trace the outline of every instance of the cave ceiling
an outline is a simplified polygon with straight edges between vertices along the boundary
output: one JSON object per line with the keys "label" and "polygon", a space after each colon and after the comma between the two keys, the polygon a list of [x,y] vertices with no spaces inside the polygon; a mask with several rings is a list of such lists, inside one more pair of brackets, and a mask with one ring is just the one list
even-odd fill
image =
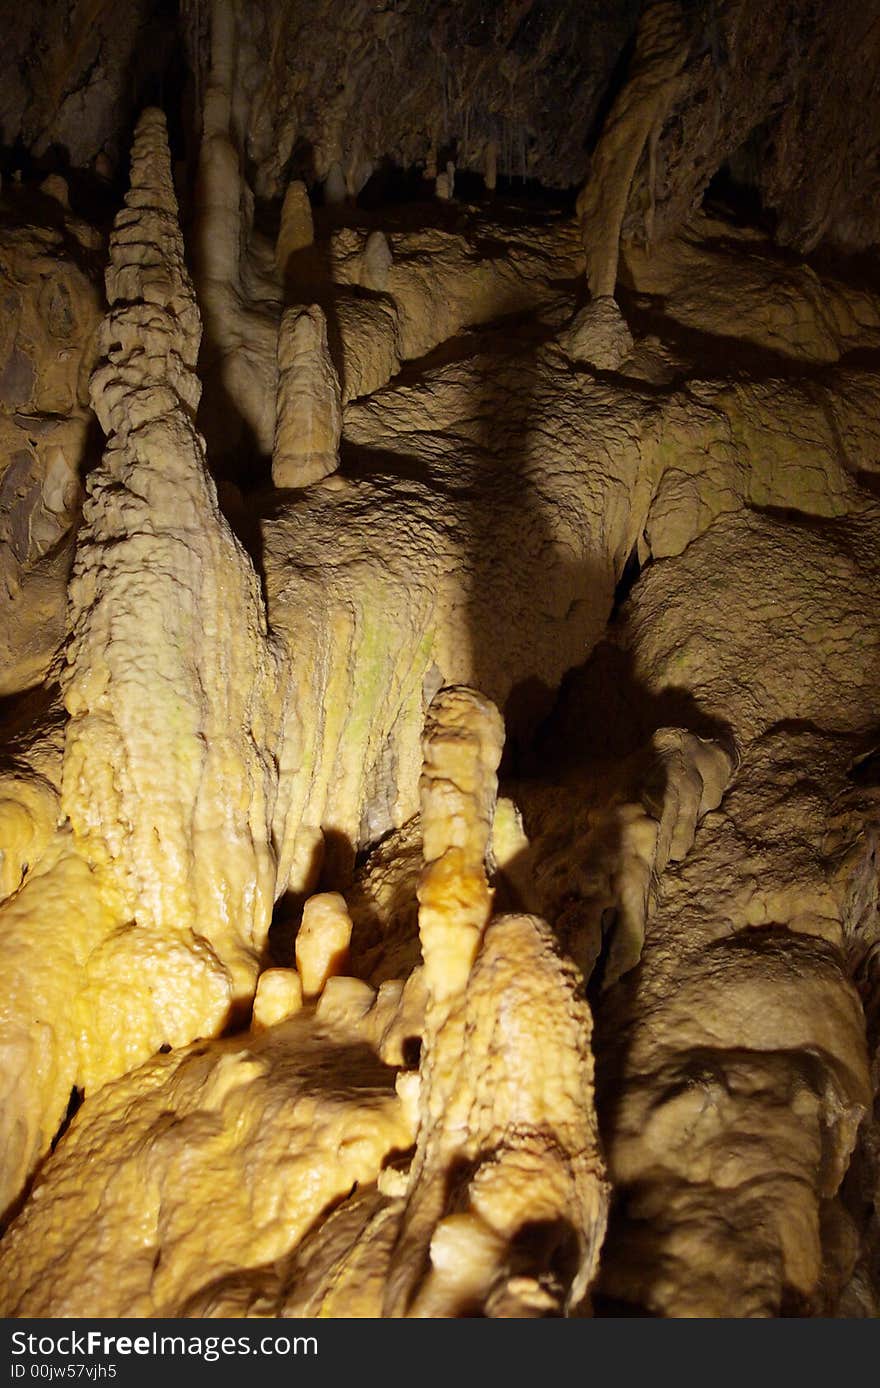
{"label": "cave ceiling", "polygon": [[5,1318],[877,1318],[880,1313],[880,287],[880,0],[0,0],[0,1313]]}

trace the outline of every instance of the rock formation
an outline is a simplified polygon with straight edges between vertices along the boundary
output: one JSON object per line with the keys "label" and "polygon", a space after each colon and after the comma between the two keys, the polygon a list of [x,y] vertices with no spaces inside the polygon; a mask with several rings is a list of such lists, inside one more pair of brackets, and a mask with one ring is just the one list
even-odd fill
{"label": "rock formation", "polygon": [[[3,933],[9,1056],[41,1054],[35,1068],[11,1064],[4,1115],[9,1144],[0,1204],[9,1204],[57,1129],[73,1086],[90,1088],[167,1045],[222,1031],[237,1003],[250,1000],[271,917],[276,865],[269,832],[276,784],[271,762],[276,675],[256,576],[221,515],[197,430],[199,317],[185,268],[161,112],[147,111],[139,124],[132,157],[132,187],[111,238],[107,286],[110,308],[100,335],[105,360],[92,377],[92,402],[108,438],[102,464],[91,473],[70,586],[66,664],[61,679],[67,714],[59,802],[35,816],[32,792],[12,792],[32,824],[22,870],[9,869],[9,888],[23,887],[8,901]],[[41,976],[47,911],[74,896],[52,979]],[[46,841],[45,819],[65,822],[64,832]],[[31,1030],[35,1008],[42,1031]]]}
{"label": "rock formation", "polygon": [[339,381],[330,356],[325,315],[319,305],[287,309],[282,317],[278,333],[278,391],[272,465],[272,480],[277,487],[300,487],[319,480],[336,470],[342,427],[342,416]]}
{"label": "rock formation", "polygon": [[[645,8],[637,32],[633,59],[624,85],[608,117],[594,155],[590,176],[578,202],[586,256],[588,285],[594,298],[613,296],[617,281],[619,244],[633,179],[647,144],[649,148],[649,187],[653,182],[657,143],[664,120],[681,86],[681,74],[690,50],[681,0],[662,0]],[[649,235],[652,214],[648,218]]]}
{"label": "rock formation", "polygon": [[[418,887],[422,982],[426,997],[420,1073],[418,1137],[384,1305],[389,1315],[446,1316],[472,1313],[518,1317],[559,1314],[565,1305],[581,1300],[594,1274],[606,1219],[606,1197],[593,1108],[589,1011],[578,995],[578,975],[555,954],[550,930],[533,916],[492,916],[492,896],[485,876],[502,739],[497,713],[465,689],[441,690],[428,711],[420,803],[425,866]],[[522,1230],[530,1229],[533,1246],[516,1245]]]}
{"label": "rock formation", "polygon": [[274,856],[271,845],[274,669],[256,575],[220,514],[193,418],[200,393],[195,370],[200,335],[198,313],[183,261],[161,116],[148,110],[139,126],[132,158],[132,189],[114,232],[107,286],[110,310],[101,335],[107,361],[93,376],[92,402],[108,438],[103,464],[92,476],[70,589],[70,642],[62,685],[68,714],[61,807],[89,857],[109,870],[139,937],[179,935],[192,940],[197,971],[217,977],[216,1026],[227,1003],[248,996],[268,928],[274,889]]}
{"label": "rock formation", "polygon": [[[878,917],[880,623],[880,297],[876,279],[875,1],[765,6],[754,0],[649,0],[613,6],[462,0],[379,7],[333,0],[137,4],[130,16],[78,0],[35,0],[0,62],[4,139],[0,242],[0,1314],[17,1317],[877,1317],[880,1313],[880,925]],[[67,42],[25,50],[23,37],[56,18]],[[118,159],[133,123],[130,182],[123,194]]]}
{"label": "rock formation", "polygon": [[[71,1138],[47,1164],[44,1198],[21,1214],[0,1252],[0,1279],[16,1294],[4,1304],[6,1314],[124,1315],[237,1314],[268,1294],[262,1264],[281,1264],[270,1292],[288,1307],[306,1297],[326,1315],[328,1298],[337,1314],[543,1316],[582,1300],[596,1269],[608,1205],[594,1109],[589,1009],[579,994],[580,974],[557,954],[549,927],[532,916],[493,916],[486,874],[502,728],[497,712],[474,692],[458,688],[440,692],[427,714],[422,812],[425,866],[419,890],[419,927],[424,966],[407,984],[375,989],[338,973],[351,926],[340,896],[314,896],[306,904],[295,950],[302,989],[282,986],[283,969],[261,975],[250,1036],[209,1049],[202,1043],[136,1071],[137,1120],[119,1146],[118,1106],[132,1103],[129,1076],[102,1089],[103,1119],[88,1127],[85,1148]],[[150,1208],[108,1259],[94,1253],[144,1182],[151,1191]],[[423,1037],[420,1068],[393,1077],[394,1033],[416,1024]],[[307,1231],[330,1201],[338,1202],[332,1222],[348,1224],[331,1261]],[[74,1195],[85,1173],[99,1168],[107,1184],[99,1213]],[[219,1161],[242,1209],[227,1228],[229,1210],[208,1173]],[[261,1127],[274,1136],[254,1169],[251,1147]],[[265,1011],[268,979],[276,1000],[284,989],[288,1003],[272,1016]],[[78,1232],[76,1257],[57,1254],[73,1222]],[[407,1174],[386,1164],[414,1145]],[[255,1228],[243,1211],[264,1190]],[[474,1105],[474,1085],[493,1075],[484,1100]],[[335,1091],[319,1079],[322,1067],[340,1075]],[[185,1232],[195,1207],[201,1208],[197,1237]],[[167,1113],[175,1114],[175,1136],[167,1135]],[[213,1116],[200,1140],[198,1121]],[[150,1258],[135,1255],[146,1239]],[[190,1173],[180,1187],[180,1162]]]}

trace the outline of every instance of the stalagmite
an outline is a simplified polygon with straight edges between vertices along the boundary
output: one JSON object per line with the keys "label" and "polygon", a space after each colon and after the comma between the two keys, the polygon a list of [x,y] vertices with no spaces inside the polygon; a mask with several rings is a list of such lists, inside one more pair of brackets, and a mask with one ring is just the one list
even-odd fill
{"label": "stalagmite", "polygon": [[[391,1259],[384,1314],[395,1316],[546,1316],[580,1302],[594,1274],[605,1226],[607,1203],[592,1098],[589,1009],[579,997],[577,972],[556,954],[548,927],[531,916],[501,916],[490,922],[492,895],[486,875],[502,731],[494,708],[468,689],[448,689],[439,693],[428,712],[422,785],[423,872],[419,887],[419,929],[427,997],[419,1087],[419,1130],[398,1240]],[[521,1236],[528,1229],[540,1230],[533,1245]]]}
{"label": "stalagmite", "polygon": [[[269,833],[275,785],[271,756],[275,674],[256,575],[222,518],[192,418],[198,398],[199,317],[183,260],[162,115],[148,110],[139,123],[132,159],[132,187],[114,230],[107,279],[110,308],[101,335],[106,359],[92,377],[93,402],[109,439],[102,464],[91,473],[70,588],[70,637],[62,679],[67,710],[60,809],[68,825],[54,837],[51,811],[30,820],[35,870],[3,909],[4,1047],[26,1080],[6,1089],[4,1164],[0,1206],[7,1206],[58,1128],[74,1085],[87,1091],[139,1063],[162,1046],[222,1030],[233,1008],[250,1002],[269,923],[276,878]],[[44,933],[63,908],[66,929],[49,952]],[[43,979],[46,952],[53,953],[52,978]]]}
{"label": "stalagmite", "polygon": [[266,970],[259,976],[253,1005],[252,1030],[264,1030],[286,1020],[300,1010],[303,1000],[303,988],[300,976],[296,970],[276,968]]}
{"label": "stalagmite", "polygon": [[338,468],[338,452],[342,429],[342,412],[339,382],[329,351],[324,311],[316,304],[306,308],[296,307],[287,309],[282,318],[278,336],[278,392],[271,478],[277,487],[302,487],[326,477]]}
{"label": "stalagmite", "polygon": [[285,275],[291,256],[310,247],[314,241],[314,227],[310,201],[306,185],[300,180],[293,180],[287,189],[281,211],[281,219],[276,245],[276,263],[281,276]]}
{"label": "stalagmite", "polygon": [[633,338],[613,297],[608,294],[591,299],[576,315],[574,319],[559,335],[560,344],[571,361],[603,370],[618,370],[626,360],[633,348]]}
{"label": "stalagmite", "polygon": [[497,770],[503,743],[503,726],[495,708],[465,688],[440,691],[429,708],[423,741],[424,758],[420,791],[424,858],[426,866],[419,885],[419,934],[427,987],[432,1000],[429,1021],[432,1036],[440,1032],[449,1000],[457,1000],[463,991],[492,909],[492,895],[485,871],[497,790]]}
{"label": "stalagmite", "polygon": [[166,1018],[175,1035],[190,1026],[217,1027],[231,1003],[250,994],[268,926],[274,890],[274,858],[268,835],[274,791],[267,740],[271,740],[274,671],[256,575],[221,515],[192,418],[200,390],[194,367],[200,341],[199,317],[183,261],[162,116],[148,111],[141,120],[132,158],[132,189],[117,223],[108,273],[110,308],[103,336],[109,358],[93,378],[93,401],[109,439],[103,465],[93,476],[71,587],[71,641],[63,687],[69,716],[61,803],[77,835],[93,859],[108,870],[142,939],[144,979],[152,970],[148,941],[175,941],[211,979],[204,1016]]}
{"label": "stalagmite", "polygon": [[445,201],[451,200],[454,195],[454,173],[450,173],[451,166],[447,164],[446,171],[437,174],[435,181],[435,194],[438,199]]}
{"label": "stalagmite", "polygon": [[324,180],[324,196],[328,206],[340,206],[345,203],[348,193],[344,172],[339,162],[333,161]]}
{"label": "stalagmite", "polygon": [[345,971],[352,926],[344,898],[339,893],[323,893],[309,898],[304,905],[302,920],[296,940],[296,963],[302,983],[303,995],[308,999],[316,997],[323,989],[329,978]]}
{"label": "stalagmite", "polygon": [[389,275],[393,262],[393,256],[386,236],[380,231],[373,231],[367,238],[364,250],[360,276],[360,282],[363,287],[378,292],[383,292],[387,288]]}

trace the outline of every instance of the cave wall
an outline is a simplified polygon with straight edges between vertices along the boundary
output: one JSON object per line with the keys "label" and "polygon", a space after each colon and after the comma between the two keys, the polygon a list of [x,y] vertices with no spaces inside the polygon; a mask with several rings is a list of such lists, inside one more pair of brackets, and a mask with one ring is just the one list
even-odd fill
{"label": "cave wall", "polygon": [[649,4],[226,2],[180,5],[45,4],[27,15],[7,53],[0,242],[0,515],[4,593],[0,740],[0,1155],[0,1307],[6,1316],[860,1316],[880,1314],[876,1031],[880,990],[877,846],[880,301],[869,251],[876,243],[872,5]]}
{"label": "cave wall", "polygon": [[[854,252],[877,243],[877,106],[880,16],[875,0],[827,5],[818,0],[792,0],[771,7],[752,0],[660,0],[654,4],[524,0],[399,0],[386,4],[266,0],[244,5],[228,0],[236,25],[233,134],[251,186],[258,199],[280,198],[292,177],[316,186],[333,174],[352,196],[375,174],[381,191],[390,170],[415,170],[432,178],[451,159],[459,169],[566,190],[584,183],[605,118],[630,71],[640,13],[667,10],[680,32],[681,72],[643,159],[628,211],[628,228],[640,236],[665,236],[679,228],[720,170],[759,199],[783,244],[809,251],[824,241]],[[6,4],[9,38],[1,61],[0,136],[7,171],[22,161],[120,175],[135,114],[144,103],[156,100],[170,109],[174,156],[195,164],[204,90],[209,77],[211,6],[202,0],[142,0],[122,8],[93,0],[42,0],[24,9]]]}

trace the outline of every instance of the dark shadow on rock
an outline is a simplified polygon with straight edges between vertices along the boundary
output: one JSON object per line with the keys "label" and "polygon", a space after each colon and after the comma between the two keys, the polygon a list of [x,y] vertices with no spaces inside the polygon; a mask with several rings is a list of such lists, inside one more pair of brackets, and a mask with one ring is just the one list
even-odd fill
{"label": "dark shadow on rock", "polygon": [[[472,684],[501,707],[507,732],[501,775],[515,774],[534,731],[552,707],[553,691],[540,669],[523,668],[521,641],[526,609],[559,586],[583,591],[594,579],[586,560],[573,580],[566,564],[555,562],[555,537],[547,502],[540,494],[532,445],[535,402],[542,368],[534,342],[520,343],[499,332],[483,337],[481,353],[472,360],[476,388],[468,398],[468,417],[451,425],[462,437],[462,480],[456,495],[469,550],[461,558],[467,605]],[[498,542],[499,528],[514,541],[506,552]]]}
{"label": "dark shadow on rock", "polygon": [[307,899],[317,892],[344,892],[351,883],[355,862],[355,848],[348,836],[339,831],[323,828],[323,842],[313,849],[311,861],[305,873],[309,886],[302,892],[285,891],[276,901],[266,945],[264,966],[294,967],[295,940],[301,923],[303,908]]}
{"label": "dark shadow on rock", "polygon": [[338,284],[335,279],[332,251],[332,233],[336,224],[330,209],[322,215],[315,217],[315,238],[312,244],[290,253],[284,271],[284,306],[317,304],[323,311],[326,323],[328,347],[344,399],[346,382],[345,373],[344,348],[337,302],[340,295],[350,291],[350,287]]}
{"label": "dark shadow on rock", "polygon": [[654,732],[663,727],[681,728],[700,737],[718,741],[733,752],[735,739],[730,724],[703,708],[688,689],[670,686],[659,692],[647,691],[634,672],[632,655],[612,629],[597,645],[584,665],[568,672],[562,682],[554,710],[537,734],[535,765],[545,767],[545,774],[563,774],[573,766],[610,757],[624,758],[646,743]]}
{"label": "dark shadow on rock", "polygon": [[215,478],[233,481],[245,491],[265,484],[270,474],[271,458],[261,451],[255,432],[230,393],[221,375],[223,357],[204,332],[197,370],[203,385],[203,392],[197,415],[197,425],[204,435],[211,473]]}
{"label": "dark shadow on rock", "polygon": [[[344,476],[361,482],[381,484],[383,478],[395,481],[407,480],[425,486],[431,485],[431,470],[428,464],[422,460],[409,455],[384,449],[364,448],[343,439],[341,447],[340,471]],[[442,495],[442,490],[437,488],[438,497]]]}

